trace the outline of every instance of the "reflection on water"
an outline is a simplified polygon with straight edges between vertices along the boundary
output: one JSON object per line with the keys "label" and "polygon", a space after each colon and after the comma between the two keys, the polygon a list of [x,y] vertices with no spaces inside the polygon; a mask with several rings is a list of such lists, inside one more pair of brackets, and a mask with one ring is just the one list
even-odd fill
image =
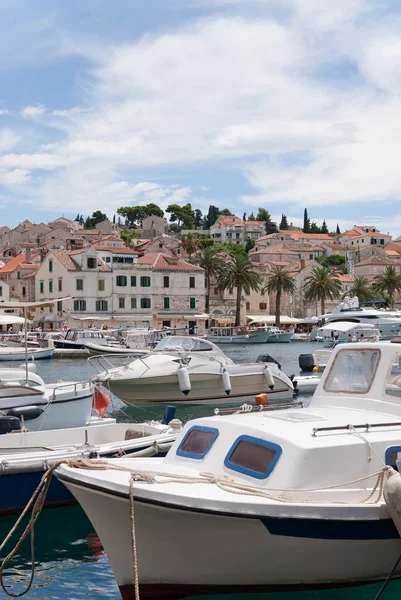
{"label": "reflection on water", "polygon": [[[120,596],[114,577],[100,541],[79,505],[64,508],[47,510],[40,516],[35,529],[35,557],[36,575],[33,586],[25,598],[39,600],[120,600]],[[246,348],[238,345],[224,346],[224,352],[236,362],[252,362],[261,354],[268,353],[282,364],[283,371],[288,374],[299,373],[298,354],[312,352],[316,344],[294,342],[290,344],[274,344],[252,345]],[[246,594],[246,600],[373,600],[380,585],[370,585],[357,588],[309,592],[257,594]],[[72,379],[88,379],[94,372],[85,360],[38,361],[38,374],[48,382]],[[7,568],[5,581],[8,589],[16,594],[25,588],[31,565],[30,544],[29,538],[20,549],[12,562]],[[161,407],[150,407],[149,411],[127,406],[117,399],[113,399],[112,411],[119,420],[134,420],[141,421],[151,418],[160,418],[165,410]],[[213,414],[213,406],[195,407],[180,407],[177,417],[183,420]],[[391,582],[382,600],[398,600],[401,596],[401,582]],[[5,538],[15,521],[15,517],[0,518],[0,541]],[[245,600],[242,594],[208,596],[208,600]],[[2,558],[7,555],[19,538],[23,528],[20,529],[2,553]],[[0,600],[7,597],[1,591]],[[260,560],[270,560],[268,555]]]}

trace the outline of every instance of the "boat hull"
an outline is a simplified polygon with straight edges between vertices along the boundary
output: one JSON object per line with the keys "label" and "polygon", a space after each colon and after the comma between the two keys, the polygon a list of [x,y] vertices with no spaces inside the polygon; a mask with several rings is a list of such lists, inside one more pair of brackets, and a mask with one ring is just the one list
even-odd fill
{"label": "boat hull", "polygon": [[[353,585],[385,578],[400,552],[401,542],[392,521],[388,519],[362,522],[294,519],[227,515],[211,511],[199,511],[144,501],[135,500],[135,523],[141,597],[160,597],[181,598],[189,595],[223,591],[260,591]],[[122,492],[106,492],[89,484],[78,483],[63,475],[62,479],[81,504],[103,543],[123,598],[131,598],[133,586],[129,500]],[[401,566],[396,574],[401,574]]]}
{"label": "boat hull", "polygon": [[[25,361],[26,357],[25,349],[18,348],[12,350],[11,348],[5,349],[1,348],[0,351],[0,361],[8,361],[6,362],[15,361]],[[52,348],[46,348],[44,349],[28,349],[27,356],[28,360],[36,360],[51,359],[53,355],[54,349]]]}
{"label": "boat hull", "polygon": [[246,345],[256,343],[264,343],[267,341],[268,333],[264,331],[257,332],[248,334],[233,336],[213,336],[207,335],[206,339],[216,344],[241,344]]}
{"label": "boat hull", "polygon": [[168,403],[185,404],[205,404],[209,403],[214,405],[223,404],[241,403],[253,401],[256,395],[262,393],[267,393],[270,400],[287,400],[293,398],[294,390],[273,375],[275,386],[273,391],[269,390],[265,377],[262,373],[262,367],[259,373],[252,375],[238,375],[233,377],[230,373],[231,391],[228,395],[225,391],[221,374],[209,373],[195,374],[190,372],[191,389],[189,393],[185,394],[180,391],[176,374],[156,377],[129,379],[109,379],[107,385],[111,392],[128,404],[136,405],[153,403],[158,404]]}
{"label": "boat hull", "polygon": [[267,343],[289,343],[291,340],[294,334],[290,332],[281,332],[277,333],[269,333],[266,340]]}

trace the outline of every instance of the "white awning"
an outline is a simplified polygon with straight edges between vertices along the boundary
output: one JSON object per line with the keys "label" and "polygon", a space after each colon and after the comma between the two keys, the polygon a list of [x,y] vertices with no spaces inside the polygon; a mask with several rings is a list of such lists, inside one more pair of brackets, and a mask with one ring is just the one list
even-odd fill
{"label": "white awning", "polygon": [[30,308],[34,309],[35,308],[50,307],[58,302],[70,299],[72,297],[68,297],[56,298],[51,300],[47,300],[39,302],[1,302],[0,307],[2,309],[21,309]]}
{"label": "white awning", "polygon": [[318,331],[330,331],[347,332],[351,330],[356,328],[363,329],[373,329],[378,328],[373,324],[363,323],[359,323],[342,321],[340,322],[329,323],[320,328]]}
{"label": "white awning", "polygon": [[[10,314],[0,314],[0,325],[25,324],[25,319],[22,317],[16,315]],[[29,323],[32,322],[27,319],[26,321]]]}
{"label": "white awning", "polygon": [[[249,324],[274,324],[276,319],[275,315],[247,315],[247,318],[252,322]],[[280,315],[280,324],[293,324],[300,323],[302,320],[296,318],[285,315]]]}

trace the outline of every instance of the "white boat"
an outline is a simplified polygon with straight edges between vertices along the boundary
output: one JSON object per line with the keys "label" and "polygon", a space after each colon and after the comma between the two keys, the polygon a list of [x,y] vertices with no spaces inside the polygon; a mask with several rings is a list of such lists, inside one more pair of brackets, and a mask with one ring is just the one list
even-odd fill
{"label": "white boat", "polygon": [[[131,457],[164,455],[177,437],[181,428],[181,422],[176,420],[166,423],[153,421],[141,423],[118,423],[113,419],[94,420],[89,426],[75,428],[33,432],[25,430],[15,431],[0,436],[0,516],[8,515],[22,510],[34,493],[42,477],[45,470],[61,460],[69,460],[79,458],[97,458],[118,456],[123,454]],[[60,506],[71,504],[74,500],[69,491],[55,479],[52,479],[46,498],[44,508]]]}
{"label": "white boat", "polygon": [[49,359],[53,357],[54,348],[32,348],[28,347],[26,352],[24,348],[18,347],[0,347],[0,361],[17,361],[21,362],[27,357],[28,360],[34,360]]}
{"label": "white boat", "polygon": [[359,306],[359,301],[357,297],[345,297],[343,301],[329,313],[323,314],[319,319],[319,324],[322,325],[330,323],[334,323],[347,322],[372,324],[379,330],[381,339],[391,339],[401,336],[401,313],[398,311],[390,311],[382,309],[366,308]]}
{"label": "white boat", "polygon": [[136,405],[153,403],[194,404],[222,404],[253,401],[255,396],[261,393],[268,392],[270,398],[279,400],[290,399],[294,394],[293,382],[274,363],[263,363],[235,364],[215,345],[210,340],[191,337],[164,337],[154,351],[121,367],[107,369],[93,378],[93,382],[103,384],[114,394],[128,404]]}
{"label": "white boat", "polygon": [[342,322],[328,323],[318,330],[319,335],[324,343],[323,348],[316,350],[312,353],[308,354],[301,354],[299,357],[299,364],[301,371],[323,371],[328,363],[333,348],[339,344],[353,342],[364,342],[379,341],[380,337],[379,331],[375,325],[367,323],[358,324],[344,321]]}
{"label": "white boat", "polygon": [[285,331],[277,327],[270,326],[266,328],[267,336],[266,343],[289,343],[294,335],[294,331]]}
{"label": "white boat", "polygon": [[252,343],[266,343],[268,335],[267,330],[262,328],[254,329],[249,329],[246,327],[212,327],[207,331],[206,339],[218,344],[241,344],[246,345]]}
{"label": "white boat", "polygon": [[91,419],[94,394],[93,386],[89,381],[77,382],[63,382],[51,384],[46,384],[40,376],[24,367],[12,369],[0,368],[0,416],[7,416],[14,417],[18,420],[23,421],[27,428],[31,430],[80,427],[89,424]]}
{"label": "white boat", "polygon": [[55,348],[68,349],[85,349],[85,343],[94,343],[98,345],[107,345],[108,341],[103,331],[98,330],[70,329],[66,332],[64,339],[54,339],[53,342]]}
{"label": "white boat", "polygon": [[[390,514],[394,515],[399,530],[399,508],[393,504],[390,486],[400,491],[401,477],[389,465],[395,466],[400,447],[401,427],[401,344],[377,343],[339,345],[333,352],[330,362],[308,407],[261,411],[245,414],[217,415],[188,422],[165,459],[140,459],[135,464],[125,459],[107,460],[107,470],[83,469],[62,465],[56,473],[81,504],[102,541],[123,598],[133,598],[134,582],[138,578],[140,597],[181,597],[211,593],[257,592],[355,585],[385,579],[401,552],[400,536]],[[401,576],[401,564],[397,565],[395,577]],[[392,512],[384,499],[383,486]]]}

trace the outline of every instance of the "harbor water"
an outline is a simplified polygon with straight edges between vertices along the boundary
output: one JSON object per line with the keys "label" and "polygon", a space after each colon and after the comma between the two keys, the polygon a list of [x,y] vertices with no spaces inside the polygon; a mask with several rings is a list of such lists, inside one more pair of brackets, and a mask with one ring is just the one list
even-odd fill
{"label": "harbor water", "polygon": [[[35,560],[36,573],[34,583],[25,598],[40,600],[120,600],[120,595],[111,569],[101,544],[91,524],[78,505],[43,511],[35,528]],[[280,362],[283,370],[288,375],[299,373],[298,356],[303,353],[311,353],[318,344],[305,342],[293,342],[289,344],[238,345],[224,346],[223,351],[236,362],[252,362],[262,354],[268,354]],[[246,600],[373,600],[381,584],[375,584],[353,588],[307,592],[256,594],[246,594]],[[48,382],[88,379],[95,372],[85,359],[63,359],[37,362],[38,374]],[[28,580],[31,567],[30,543],[28,539],[4,572],[4,579],[7,590],[15,594],[21,592]],[[152,418],[160,418],[164,408],[152,407],[148,409],[129,407],[114,398],[109,412],[119,420],[143,421]],[[186,406],[180,408],[177,417],[183,420],[213,413],[213,406],[196,407]],[[381,600],[398,600],[401,596],[401,581],[393,581],[387,588]],[[16,517],[0,518],[0,541],[5,538],[15,521]],[[208,600],[243,600],[244,595],[207,596]],[[2,559],[10,551],[20,536],[18,531],[16,537],[2,552]],[[0,588],[0,600],[9,597]],[[270,556],[260,556],[261,561],[268,561]]]}

